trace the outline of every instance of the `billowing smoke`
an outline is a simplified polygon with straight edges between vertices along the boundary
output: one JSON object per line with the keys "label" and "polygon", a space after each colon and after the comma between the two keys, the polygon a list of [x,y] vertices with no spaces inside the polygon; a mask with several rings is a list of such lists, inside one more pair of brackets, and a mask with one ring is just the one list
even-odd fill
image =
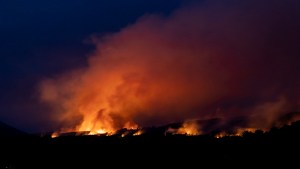
{"label": "billowing smoke", "polygon": [[90,39],[97,48],[89,58],[87,67],[77,70],[70,71],[51,79],[47,79],[41,82],[41,100],[52,106],[53,111],[52,116],[62,128],[77,130],[89,130],[97,132],[110,131],[126,127],[147,126],[153,126],[193,119],[201,120],[218,118],[228,125],[237,125],[245,127],[269,128],[280,123],[289,115],[289,120],[296,120],[291,112],[299,111],[300,101],[300,2],[296,0],[246,0],[242,1],[234,0],[230,1],[206,1],[199,4],[195,3],[173,12],[170,16],[164,17],[156,15],[149,15],[141,17],[136,23],[128,26],[117,33],[101,36],[93,35]]}

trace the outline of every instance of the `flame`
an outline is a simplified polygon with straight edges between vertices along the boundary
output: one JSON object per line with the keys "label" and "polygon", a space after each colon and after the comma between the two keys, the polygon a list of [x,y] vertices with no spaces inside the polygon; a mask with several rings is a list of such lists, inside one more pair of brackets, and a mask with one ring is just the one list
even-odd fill
{"label": "flame", "polygon": [[144,133],[145,132],[141,129],[137,130],[133,135],[134,136],[138,136]]}
{"label": "flame", "polygon": [[124,128],[127,129],[132,130],[136,130],[140,127],[138,125],[129,121],[126,123],[125,122]]}
{"label": "flame", "polygon": [[[110,117],[103,115],[103,111],[99,111],[101,112],[93,113],[85,113],[84,119],[82,123],[78,126],[72,129],[68,128],[62,129],[58,132],[54,132],[57,137],[63,133],[72,132],[80,133],[85,132],[85,133],[81,135],[104,135],[108,136],[116,134],[115,133],[119,128],[114,127],[112,119]],[[125,123],[123,128],[131,130],[136,130],[138,127],[138,125],[132,122],[129,121]],[[84,131],[89,131],[87,132]]]}
{"label": "flame", "polygon": [[[71,133],[74,132],[76,136],[90,135],[107,136],[111,136],[115,134],[116,134],[117,129],[113,128],[109,125],[104,126],[102,122],[101,124],[101,121],[98,121],[94,124],[93,124],[88,121],[84,121],[80,126],[74,129],[66,128],[62,129],[51,134],[51,138],[55,138],[67,133]],[[135,124],[131,122],[127,122],[124,126],[126,126],[123,128],[127,130],[125,132],[121,134],[121,137],[124,137],[130,134],[132,134],[134,136],[140,135],[144,133],[145,132],[141,129],[138,129],[138,125]],[[132,133],[132,131],[136,131],[133,134]]]}
{"label": "flame", "polygon": [[112,133],[110,132],[105,131],[107,130],[101,129],[97,129],[99,130],[91,131],[90,131],[88,135],[109,135]]}
{"label": "flame", "polygon": [[[218,138],[227,137],[236,136],[244,136],[242,135],[246,132],[253,133],[258,130],[260,129],[256,128],[238,128],[233,132],[227,132],[223,131],[218,133],[213,137]],[[263,129],[262,131],[264,131]]]}
{"label": "flame", "polygon": [[55,138],[59,136],[60,134],[58,132],[54,132],[51,134],[51,138]]}
{"label": "flame", "polygon": [[184,135],[193,136],[200,135],[201,133],[201,131],[199,129],[199,124],[198,126],[197,122],[193,121],[188,121],[183,123],[182,127],[181,127],[177,129],[169,128],[167,131],[167,133],[176,134],[180,134]]}
{"label": "flame", "polygon": [[129,135],[129,132],[127,131],[123,133],[122,132],[121,137],[125,137],[125,136]]}
{"label": "flame", "polygon": [[253,133],[259,129],[255,128],[238,128],[235,134],[237,136],[241,136],[246,132]]}
{"label": "flame", "polygon": [[[261,128],[270,128],[288,111],[300,110],[299,80],[295,78],[300,74],[299,63],[299,24],[286,24],[286,18],[293,23],[299,23],[294,16],[299,11],[289,7],[293,1],[278,3],[255,3],[248,1],[235,1],[236,4],[222,6],[212,3],[205,8],[201,5],[179,9],[168,17],[151,16],[143,17],[136,22],[116,33],[103,37],[91,36],[96,49],[88,58],[86,67],[70,71],[53,78],[42,80],[40,88],[40,96],[42,101],[50,105],[55,113],[51,113],[52,121],[56,122],[57,126],[72,127],[73,131],[90,131],[90,134],[114,134],[118,129],[127,128],[137,128],[137,126],[155,126],[189,119],[224,118],[224,124],[238,116],[245,116],[249,125]],[[201,132],[196,124],[188,123],[177,129],[172,129],[168,131],[175,134],[198,135],[207,130],[204,125]],[[264,17],[274,17],[274,11],[285,11],[277,14],[275,20]],[[288,26],[271,29],[278,24]],[[239,31],[235,31],[235,27],[239,27]],[[270,37],[274,39],[274,43],[270,41]],[[223,11],[218,13],[214,11],[219,10]],[[215,108],[221,111],[214,112]],[[241,15],[243,21],[241,25]]]}

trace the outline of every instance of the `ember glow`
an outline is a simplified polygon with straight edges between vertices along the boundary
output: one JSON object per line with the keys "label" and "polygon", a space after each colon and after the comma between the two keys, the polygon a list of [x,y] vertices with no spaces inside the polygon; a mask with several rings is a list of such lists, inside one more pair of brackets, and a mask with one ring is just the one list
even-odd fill
{"label": "ember glow", "polygon": [[177,134],[192,136],[200,135],[201,133],[199,124],[195,121],[188,121],[184,123],[183,123],[182,127],[178,128],[180,129],[169,128],[166,132],[166,133]]}
{"label": "ember glow", "polygon": [[[139,127],[156,126],[191,119],[201,119],[219,118],[223,120],[224,127],[239,128],[254,128],[269,129],[283,121],[288,113],[300,110],[300,81],[298,77],[300,73],[299,48],[300,36],[299,32],[300,26],[299,18],[294,16],[300,12],[296,7],[299,2],[294,0],[264,2],[258,1],[247,0],[237,1],[227,4],[220,1],[212,1],[185,7],[176,11],[168,17],[162,17],[155,15],[144,16],[119,32],[102,37],[94,35],[89,39],[97,47],[88,60],[88,67],[64,73],[54,78],[48,78],[41,82],[40,87],[41,100],[52,107],[51,117],[57,124],[58,128],[70,128],[74,131],[88,131],[92,134],[106,133],[111,134],[122,128],[135,129]],[[185,133],[189,135],[197,135],[209,130],[210,125],[198,126],[187,123],[174,133]],[[290,115],[288,121],[294,121],[296,116]]]}
{"label": "ember glow", "polygon": [[144,131],[140,129],[136,131],[133,135],[134,136],[138,136],[143,134],[144,132]]}
{"label": "ember glow", "polygon": [[57,132],[55,132],[51,134],[51,138],[55,138],[59,136],[59,133]]}
{"label": "ember glow", "polygon": [[233,136],[241,136],[246,132],[253,133],[258,130],[260,129],[252,128],[239,128],[235,130],[236,131],[230,132],[222,131],[216,134],[215,137],[216,138],[221,138],[226,136],[226,137],[230,136],[228,137]]}

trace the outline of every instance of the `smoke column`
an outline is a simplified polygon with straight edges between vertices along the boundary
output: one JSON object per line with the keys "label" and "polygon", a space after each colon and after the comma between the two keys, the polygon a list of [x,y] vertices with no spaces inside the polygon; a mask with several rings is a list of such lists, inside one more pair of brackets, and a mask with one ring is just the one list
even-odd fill
{"label": "smoke column", "polygon": [[[44,79],[40,84],[40,100],[52,107],[51,117],[61,128],[80,131],[90,130],[98,133],[139,126],[153,126],[193,119],[204,119],[219,118],[230,125],[238,125],[246,127],[268,128],[286,121],[295,120],[297,113],[290,113],[299,111],[300,103],[300,49],[300,3],[296,0],[246,0],[242,1],[234,0],[225,2],[216,0],[190,4],[175,11],[170,16],[164,17],[157,15],[147,15],[140,18],[135,23],[124,28],[119,32],[102,36],[92,35],[90,40],[97,47],[88,60],[88,67],[63,73],[54,78]],[[236,119],[241,122],[235,124]]]}

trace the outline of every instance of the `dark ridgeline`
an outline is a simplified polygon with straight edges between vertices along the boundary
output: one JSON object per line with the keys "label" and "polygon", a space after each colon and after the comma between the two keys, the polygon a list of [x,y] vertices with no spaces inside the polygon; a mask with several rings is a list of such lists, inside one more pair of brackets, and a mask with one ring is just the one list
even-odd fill
{"label": "dark ridgeline", "polygon": [[4,123],[0,122],[0,137],[15,137],[22,136],[26,135],[26,133],[15,128],[8,125]]}
{"label": "dark ridgeline", "polygon": [[[287,166],[296,164],[299,159],[300,131],[300,120],[289,125],[285,125],[280,128],[273,128],[269,131],[265,132],[258,130],[253,133],[249,132],[245,132],[240,136],[226,136],[218,139],[211,134],[195,136],[179,135],[166,134],[166,126],[148,128],[144,134],[138,136],[128,135],[122,138],[120,134],[109,136],[93,136],[66,134],[60,137],[53,138],[46,136],[41,136],[25,134],[2,124],[0,130],[4,133],[1,138],[0,161],[0,168],[84,168],[121,167],[158,168],[163,166],[170,167],[181,167],[191,168],[194,166],[201,168],[207,165],[211,167],[216,166],[241,166],[242,168],[252,166],[258,166],[261,164],[266,164],[270,166],[281,164]],[[173,128],[181,125],[173,123]],[[19,134],[6,134],[10,132]],[[124,129],[118,133],[124,132]]]}

